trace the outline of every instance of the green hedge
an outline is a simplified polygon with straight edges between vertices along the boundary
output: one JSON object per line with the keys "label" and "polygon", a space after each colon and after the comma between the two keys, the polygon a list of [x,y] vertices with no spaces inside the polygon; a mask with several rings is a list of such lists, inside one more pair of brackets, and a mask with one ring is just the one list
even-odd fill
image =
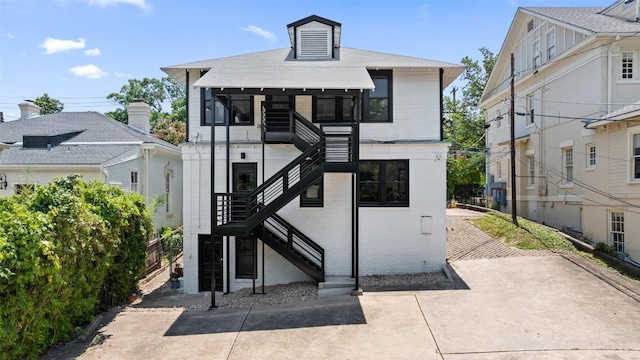
{"label": "green hedge", "polygon": [[59,342],[64,341],[77,332],[77,326],[90,321],[96,310],[101,290],[105,290],[111,295],[123,300],[133,290],[144,269],[147,243],[152,230],[152,220],[145,207],[142,197],[136,194],[126,194],[119,189],[97,182],[85,182],[77,175],[56,179],[46,186],[38,186],[33,192],[0,199],[0,342],[0,359],[35,358],[43,351]]}

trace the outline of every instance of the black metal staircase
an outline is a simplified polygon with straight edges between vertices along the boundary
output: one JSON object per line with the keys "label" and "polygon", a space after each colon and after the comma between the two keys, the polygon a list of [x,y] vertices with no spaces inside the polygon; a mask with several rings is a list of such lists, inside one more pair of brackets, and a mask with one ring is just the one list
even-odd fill
{"label": "black metal staircase", "polygon": [[324,281],[324,250],[301,232],[275,213],[323,176],[324,172],[356,172],[358,140],[353,124],[323,124],[320,129],[294,110],[268,107],[263,102],[262,113],[262,140],[266,143],[292,143],[303,153],[249,193],[214,193],[214,201],[217,223],[215,235],[241,236],[254,235],[262,238],[264,242],[307,274],[318,281]]}

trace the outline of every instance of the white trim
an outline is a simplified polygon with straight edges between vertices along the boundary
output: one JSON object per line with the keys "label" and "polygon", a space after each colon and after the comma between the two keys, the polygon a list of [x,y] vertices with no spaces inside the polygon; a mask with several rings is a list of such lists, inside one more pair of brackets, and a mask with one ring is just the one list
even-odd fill
{"label": "white trim", "polygon": [[574,144],[574,140],[572,139],[564,141],[563,141],[559,143],[559,148],[561,149],[569,147],[572,147]]}
{"label": "white trim", "polygon": [[535,155],[536,152],[535,149],[527,149],[526,151],[526,155]]}

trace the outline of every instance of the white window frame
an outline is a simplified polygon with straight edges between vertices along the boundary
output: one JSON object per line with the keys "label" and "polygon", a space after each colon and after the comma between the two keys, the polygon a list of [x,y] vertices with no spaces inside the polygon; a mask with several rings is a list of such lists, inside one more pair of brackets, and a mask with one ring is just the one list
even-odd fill
{"label": "white window frame", "polygon": [[[556,56],[556,34],[555,27],[554,27],[546,33],[546,60],[548,61],[552,59]],[[550,36],[551,34],[551,38],[550,40]]]}
{"label": "white window frame", "polygon": [[588,170],[592,170],[596,168],[597,160],[597,151],[596,144],[594,143],[590,143],[586,145],[586,167]]}
{"label": "white window frame", "polygon": [[565,183],[573,183],[574,173],[574,158],[573,147],[566,147],[562,149],[563,172],[562,173],[564,180],[565,178]]}
{"label": "white window frame", "polygon": [[526,117],[526,127],[533,126],[534,124],[535,104],[535,100],[534,93],[533,93],[526,95],[526,104],[527,108]]}
{"label": "white window frame", "polygon": [[528,156],[528,183],[529,187],[534,187],[536,183],[535,178],[536,180],[536,170],[535,159],[535,155],[530,155],[532,156]]}
{"label": "white window frame", "polygon": [[[640,76],[638,73],[639,68],[638,61],[639,63],[638,51],[632,50],[621,50],[620,55],[620,80],[623,82],[629,81],[640,80]],[[631,77],[625,77],[624,68],[625,64],[624,64],[626,56],[631,56]]]}
{"label": "white window frame", "polygon": [[616,252],[623,254],[625,253],[624,230],[624,212],[620,211],[609,211],[609,242]]}
{"label": "white window frame", "polygon": [[[636,131],[637,132],[630,132],[629,135],[629,147],[628,145],[630,159],[629,164],[629,183],[640,183],[640,132]],[[635,140],[636,135],[638,138],[638,148],[635,147]],[[638,164],[638,175],[636,178],[636,161]]]}
{"label": "white window frame", "polygon": [[170,192],[171,182],[170,177],[171,179],[171,173],[166,171],[165,176],[165,211],[166,213],[170,213],[170,198],[171,194]]}
{"label": "white window frame", "polygon": [[139,191],[139,174],[137,170],[135,171],[131,171],[130,174],[130,192],[134,193],[138,193]]}
{"label": "white window frame", "polygon": [[500,161],[497,164],[497,176],[499,180],[502,180],[502,165]]}
{"label": "white window frame", "polygon": [[540,45],[540,41],[538,40],[534,40],[536,41],[533,41],[531,49],[532,49],[532,67],[535,68],[541,66],[541,58]]}

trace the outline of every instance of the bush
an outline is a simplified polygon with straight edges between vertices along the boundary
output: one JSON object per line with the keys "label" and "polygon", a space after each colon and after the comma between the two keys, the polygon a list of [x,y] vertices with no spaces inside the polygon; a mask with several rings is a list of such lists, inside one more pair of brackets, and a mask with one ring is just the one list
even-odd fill
{"label": "bush", "polygon": [[598,242],[595,247],[595,249],[602,252],[614,257],[618,257],[618,255],[613,246],[611,246],[603,242]]}
{"label": "bush", "polygon": [[152,228],[151,219],[139,194],[128,195],[118,189],[96,182],[83,182],[78,175],[55,179],[47,186],[39,186],[31,193],[0,199],[0,296],[2,303],[0,310],[0,359],[21,358],[34,358],[42,351],[74,334],[77,326],[87,322],[93,317],[101,289],[105,288],[122,300],[134,286],[144,267],[147,240]]}

